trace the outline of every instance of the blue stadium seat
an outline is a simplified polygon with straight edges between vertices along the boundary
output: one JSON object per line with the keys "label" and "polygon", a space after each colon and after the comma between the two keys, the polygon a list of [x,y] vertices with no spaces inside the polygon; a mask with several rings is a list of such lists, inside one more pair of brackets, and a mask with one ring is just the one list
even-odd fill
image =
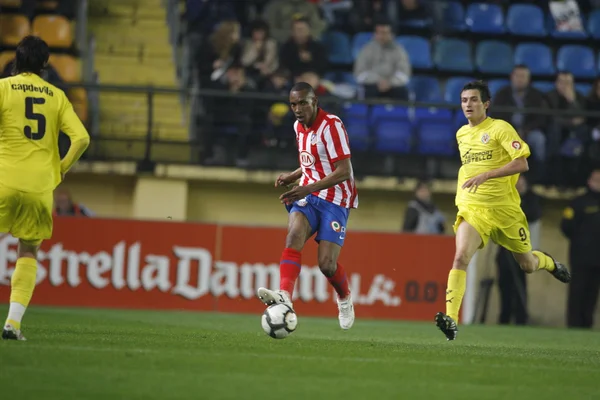
{"label": "blue stadium seat", "polygon": [[370,120],[371,125],[375,125],[384,121],[388,121],[409,120],[409,110],[407,107],[391,105],[378,104],[373,106],[371,111]]}
{"label": "blue stadium seat", "polygon": [[508,74],[512,71],[514,56],[512,48],[509,43],[493,40],[485,40],[478,43],[476,47],[475,63],[478,70],[483,73],[500,74]]}
{"label": "blue stadium seat", "polygon": [[367,104],[363,103],[355,103],[347,102],[343,104],[343,110],[344,117],[343,115],[344,120],[348,118],[361,119],[367,120],[369,112],[369,108]]}
{"label": "blue stadium seat", "polygon": [[504,17],[502,9],[499,5],[482,3],[472,3],[467,7],[466,14],[466,23],[470,31],[477,33],[502,34],[505,32],[504,21]]}
{"label": "blue stadium seat", "polygon": [[492,97],[494,97],[497,92],[504,87],[510,85],[510,81],[507,79],[493,79],[488,81],[488,86],[490,90]]}
{"label": "blue stadium seat", "polygon": [[434,77],[428,76],[420,76],[412,76],[410,81],[408,85],[409,89],[414,93],[414,100],[420,102],[429,102],[434,103],[441,102],[442,98],[441,91],[438,80]]}
{"label": "blue stadium seat", "polygon": [[548,31],[552,37],[556,38],[567,39],[578,39],[582,40],[587,38],[589,36],[585,30],[585,16],[582,14],[579,15],[582,20],[582,31],[558,31],[556,28],[556,23],[552,15],[549,13],[546,18],[546,23],[548,27]]}
{"label": "blue stadium seat", "polygon": [[600,39],[600,9],[596,9],[589,14],[587,25],[587,30],[590,36],[595,39]]}
{"label": "blue stadium seat", "polygon": [[466,30],[467,28],[465,21],[465,13],[463,5],[457,1],[446,1],[438,3],[442,8],[442,20],[443,28],[450,31],[457,31],[461,32]]}
{"label": "blue stadium seat", "polygon": [[452,104],[460,104],[460,96],[463,86],[468,82],[474,80],[473,78],[465,77],[452,77],[447,80],[445,85],[444,96],[444,102]]}
{"label": "blue stadium seat", "polygon": [[352,56],[353,60],[355,60],[363,47],[369,42],[370,42],[373,37],[373,32],[361,32],[354,35],[352,39]]}
{"label": "blue stadium seat", "polygon": [[365,151],[369,149],[370,137],[370,131],[368,122],[366,119],[356,118],[348,118],[344,120],[344,124],[349,137],[350,143],[352,150],[361,151]]}
{"label": "blue stadium seat", "polygon": [[414,118],[413,122],[416,124],[419,124],[425,121],[433,121],[444,122],[448,124],[452,121],[453,114],[451,110],[446,108],[432,107],[417,107],[414,111]]}
{"label": "blue stadium seat", "polygon": [[468,124],[468,121],[465,116],[461,109],[454,112],[454,117],[453,126],[455,130],[459,129],[464,125]]}
{"label": "blue stadium seat", "polygon": [[408,36],[400,36],[396,38],[396,42],[405,48],[409,56],[412,67],[428,69],[433,67],[433,64],[431,56],[431,49],[429,40],[419,36]]}
{"label": "blue stadium seat", "polygon": [[533,81],[532,84],[533,87],[545,93],[549,92],[555,89],[555,84],[554,82],[542,81]]}
{"label": "blue stadium seat", "polygon": [[445,38],[439,40],[434,47],[434,62],[438,69],[442,71],[459,72],[469,73],[473,71],[473,64],[471,46],[468,41],[454,38]]}
{"label": "blue stadium seat", "polygon": [[336,64],[350,64],[353,62],[350,38],[348,35],[342,32],[335,31],[325,32],[322,38],[322,41],[328,52],[329,56],[329,62]]}
{"label": "blue stadium seat", "polygon": [[569,71],[573,74],[575,78],[595,78],[598,72],[596,65],[595,55],[592,49],[589,47],[581,45],[564,45],[558,49],[556,64],[558,69]]}
{"label": "blue stadium seat", "polygon": [[424,122],[419,126],[418,133],[418,149],[419,153],[427,155],[453,155],[456,151],[456,146],[455,131],[452,126],[444,122]]}
{"label": "blue stadium seat", "polygon": [[508,9],[506,19],[507,28],[510,33],[517,35],[536,37],[543,37],[547,36],[547,31],[545,22],[544,13],[541,8],[536,5],[528,4],[511,4]]}
{"label": "blue stadium seat", "polygon": [[588,83],[576,83],[575,85],[576,91],[577,91],[584,96],[587,97],[590,92],[592,88],[592,84]]}
{"label": "blue stadium seat", "polygon": [[376,134],[375,149],[381,152],[408,153],[411,151],[413,138],[413,129],[411,123],[408,121],[388,121],[380,123],[376,130]]}
{"label": "blue stadium seat", "polygon": [[556,71],[553,60],[552,53],[549,47],[543,44],[537,43],[520,43],[515,47],[514,56],[514,64],[524,64],[528,66],[532,74],[537,75],[554,75]]}

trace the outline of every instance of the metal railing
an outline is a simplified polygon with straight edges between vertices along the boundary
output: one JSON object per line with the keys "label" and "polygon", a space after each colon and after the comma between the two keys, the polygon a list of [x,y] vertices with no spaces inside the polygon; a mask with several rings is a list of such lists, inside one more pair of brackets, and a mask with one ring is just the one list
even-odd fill
{"label": "metal railing", "polygon": [[[167,162],[200,164],[205,161],[202,156],[210,137],[234,137],[240,125],[227,127],[227,121],[234,121],[242,114],[251,117],[239,123],[253,126],[247,133],[250,137],[247,146],[259,152],[282,152],[289,155],[288,160],[294,163],[294,136],[291,116],[278,127],[288,139],[288,149],[274,148],[266,143],[264,134],[269,128],[268,111],[273,103],[288,103],[285,97],[260,93],[231,93],[218,90],[181,89],[164,87],[81,84],[87,91],[90,97],[99,99],[101,94],[113,93],[109,103],[99,103],[90,108],[96,146],[92,146],[87,158],[141,161],[150,166],[155,162]],[[361,103],[372,106],[379,104],[408,108],[408,115],[417,108],[428,109],[447,109],[460,114],[460,104],[454,104],[423,102],[374,100],[353,101],[328,96],[320,98],[320,105],[331,113],[337,114],[344,120],[348,117],[347,106],[353,103]],[[401,154],[374,150],[375,128],[371,123],[367,147],[355,155],[380,162],[386,158],[405,165],[415,162],[449,162],[460,165],[460,159],[456,153],[446,156],[419,153],[417,149]],[[600,111],[560,111],[548,109],[528,109],[526,113],[548,116],[547,131],[554,129],[556,117],[569,117],[600,118]],[[174,110],[168,110],[164,104],[172,104],[168,98],[183,98],[192,106],[188,120],[183,124],[179,118],[172,118]],[[286,165],[264,160],[255,165],[250,162],[250,167],[280,169]],[[368,174],[391,175],[403,173],[383,166],[380,171],[371,167]],[[509,107],[492,106],[491,117],[500,112],[520,112],[524,111]],[[127,144],[119,151],[110,150],[117,143]],[[437,166],[429,174],[439,174],[439,170],[446,167]],[[350,138],[354,137],[351,126],[348,126]],[[223,165],[234,165],[234,160]],[[205,107],[192,107],[201,103]],[[246,107],[253,110],[248,113]]]}

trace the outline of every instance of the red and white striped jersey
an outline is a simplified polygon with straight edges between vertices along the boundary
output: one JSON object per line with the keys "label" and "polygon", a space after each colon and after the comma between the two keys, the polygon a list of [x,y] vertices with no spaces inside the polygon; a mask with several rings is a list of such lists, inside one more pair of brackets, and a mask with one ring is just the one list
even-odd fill
{"label": "red and white striped jersey", "polygon": [[[334,162],[351,157],[348,135],[340,118],[326,112],[319,108],[316,118],[312,126],[306,128],[296,120],[294,125],[299,153],[299,160],[302,170],[301,187],[320,181],[335,170]],[[345,208],[358,208],[358,197],[353,174],[348,180],[329,188],[313,193],[320,198]]]}

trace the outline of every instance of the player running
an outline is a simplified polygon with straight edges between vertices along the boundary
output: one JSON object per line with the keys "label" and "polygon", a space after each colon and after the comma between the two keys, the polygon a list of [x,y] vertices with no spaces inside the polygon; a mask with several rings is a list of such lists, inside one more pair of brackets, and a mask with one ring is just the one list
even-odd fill
{"label": "player running", "polygon": [[292,87],[289,98],[291,108],[297,120],[294,125],[298,146],[300,166],[295,172],[280,174],[275,183],[275,187],[286,186],[300,179],[300,185],[282,194],[279,199],[285,204],[289,214],[288,231],[285,247],[280,262],[280,290],[273,291],[262,287],[258,289],[258,297],[264,304],[284,303],[293,308],[291,301],[295,284],[301,269],[301,252],[307,240],[315,233],[318,246],[318,262],[320,269],[337,292],[338,316],[341,329],[350,329],[354,323],[355,315],[347,277],[343,267],[337,261],[346,236],[346,228],[350,209],[358,207],[358,199],[353,174],[348,136],[341,120],[336,116],[327,113],[320,108],[313,88],[305,82],[299,82]]}
{"label": "player running", "polygon": [[[2,332],[2,339],[25,340],[21,332],[21,321],[34,291],[37,268],[37,253],[42,240],[51,238],[53,226],[53,192],[66,173],[84,152],[90,141],[88,133],[73,109],[64,92],[43,80],[40,76],[49,59],[49,48],[43,40],[34,36],[27,36],[17,45],[14,76],[0,80],[0,232],[7,232],[19,239],[16,267],[12,275],[9,313]],[[71,148],[61,162],[58,150],[58,140],[60,130],[71,138]]]}
{"label": "player running", "polygon": [[461,93],[461,103],[462,109],[469,123],[458,130],[457,140],[462,162],[458,177],[456,201],[458,212],[454,228],[456,235],[456,250],[452,268],[449,274],[446,295],[446,314],[439,312],[435,317],[436,324],[449,340],[455,340],[457,333],[458,315],[466,284],[466,269],[476,251],[484,247],[489,239],[511,251],[517,262],[525,272],[530,273],[543,269],[549,272],[561,282],[568,283],[571,278],[568,269],[545,252],[532,251],[527,220],[520,206],[520,197],[516,189],[516,184],[519,174],[528,171],[527,158],[530,154],[529,147],[519,136],[513,127],[505,121],[491,118],[486,115],[491,99],[489,88],[482,82],[476,81],[465,84]]}

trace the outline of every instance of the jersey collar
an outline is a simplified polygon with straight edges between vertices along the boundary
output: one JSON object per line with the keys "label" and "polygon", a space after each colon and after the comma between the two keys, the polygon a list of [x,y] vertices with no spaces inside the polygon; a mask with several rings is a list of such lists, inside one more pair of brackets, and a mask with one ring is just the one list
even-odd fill
{"label": "jersey collar", "polygon": [[318,108],[317,114],[315,119],[312,125],[307,127],[305,131],[309,131],[319,127],[327,114],[327,113],[320,108]]}

